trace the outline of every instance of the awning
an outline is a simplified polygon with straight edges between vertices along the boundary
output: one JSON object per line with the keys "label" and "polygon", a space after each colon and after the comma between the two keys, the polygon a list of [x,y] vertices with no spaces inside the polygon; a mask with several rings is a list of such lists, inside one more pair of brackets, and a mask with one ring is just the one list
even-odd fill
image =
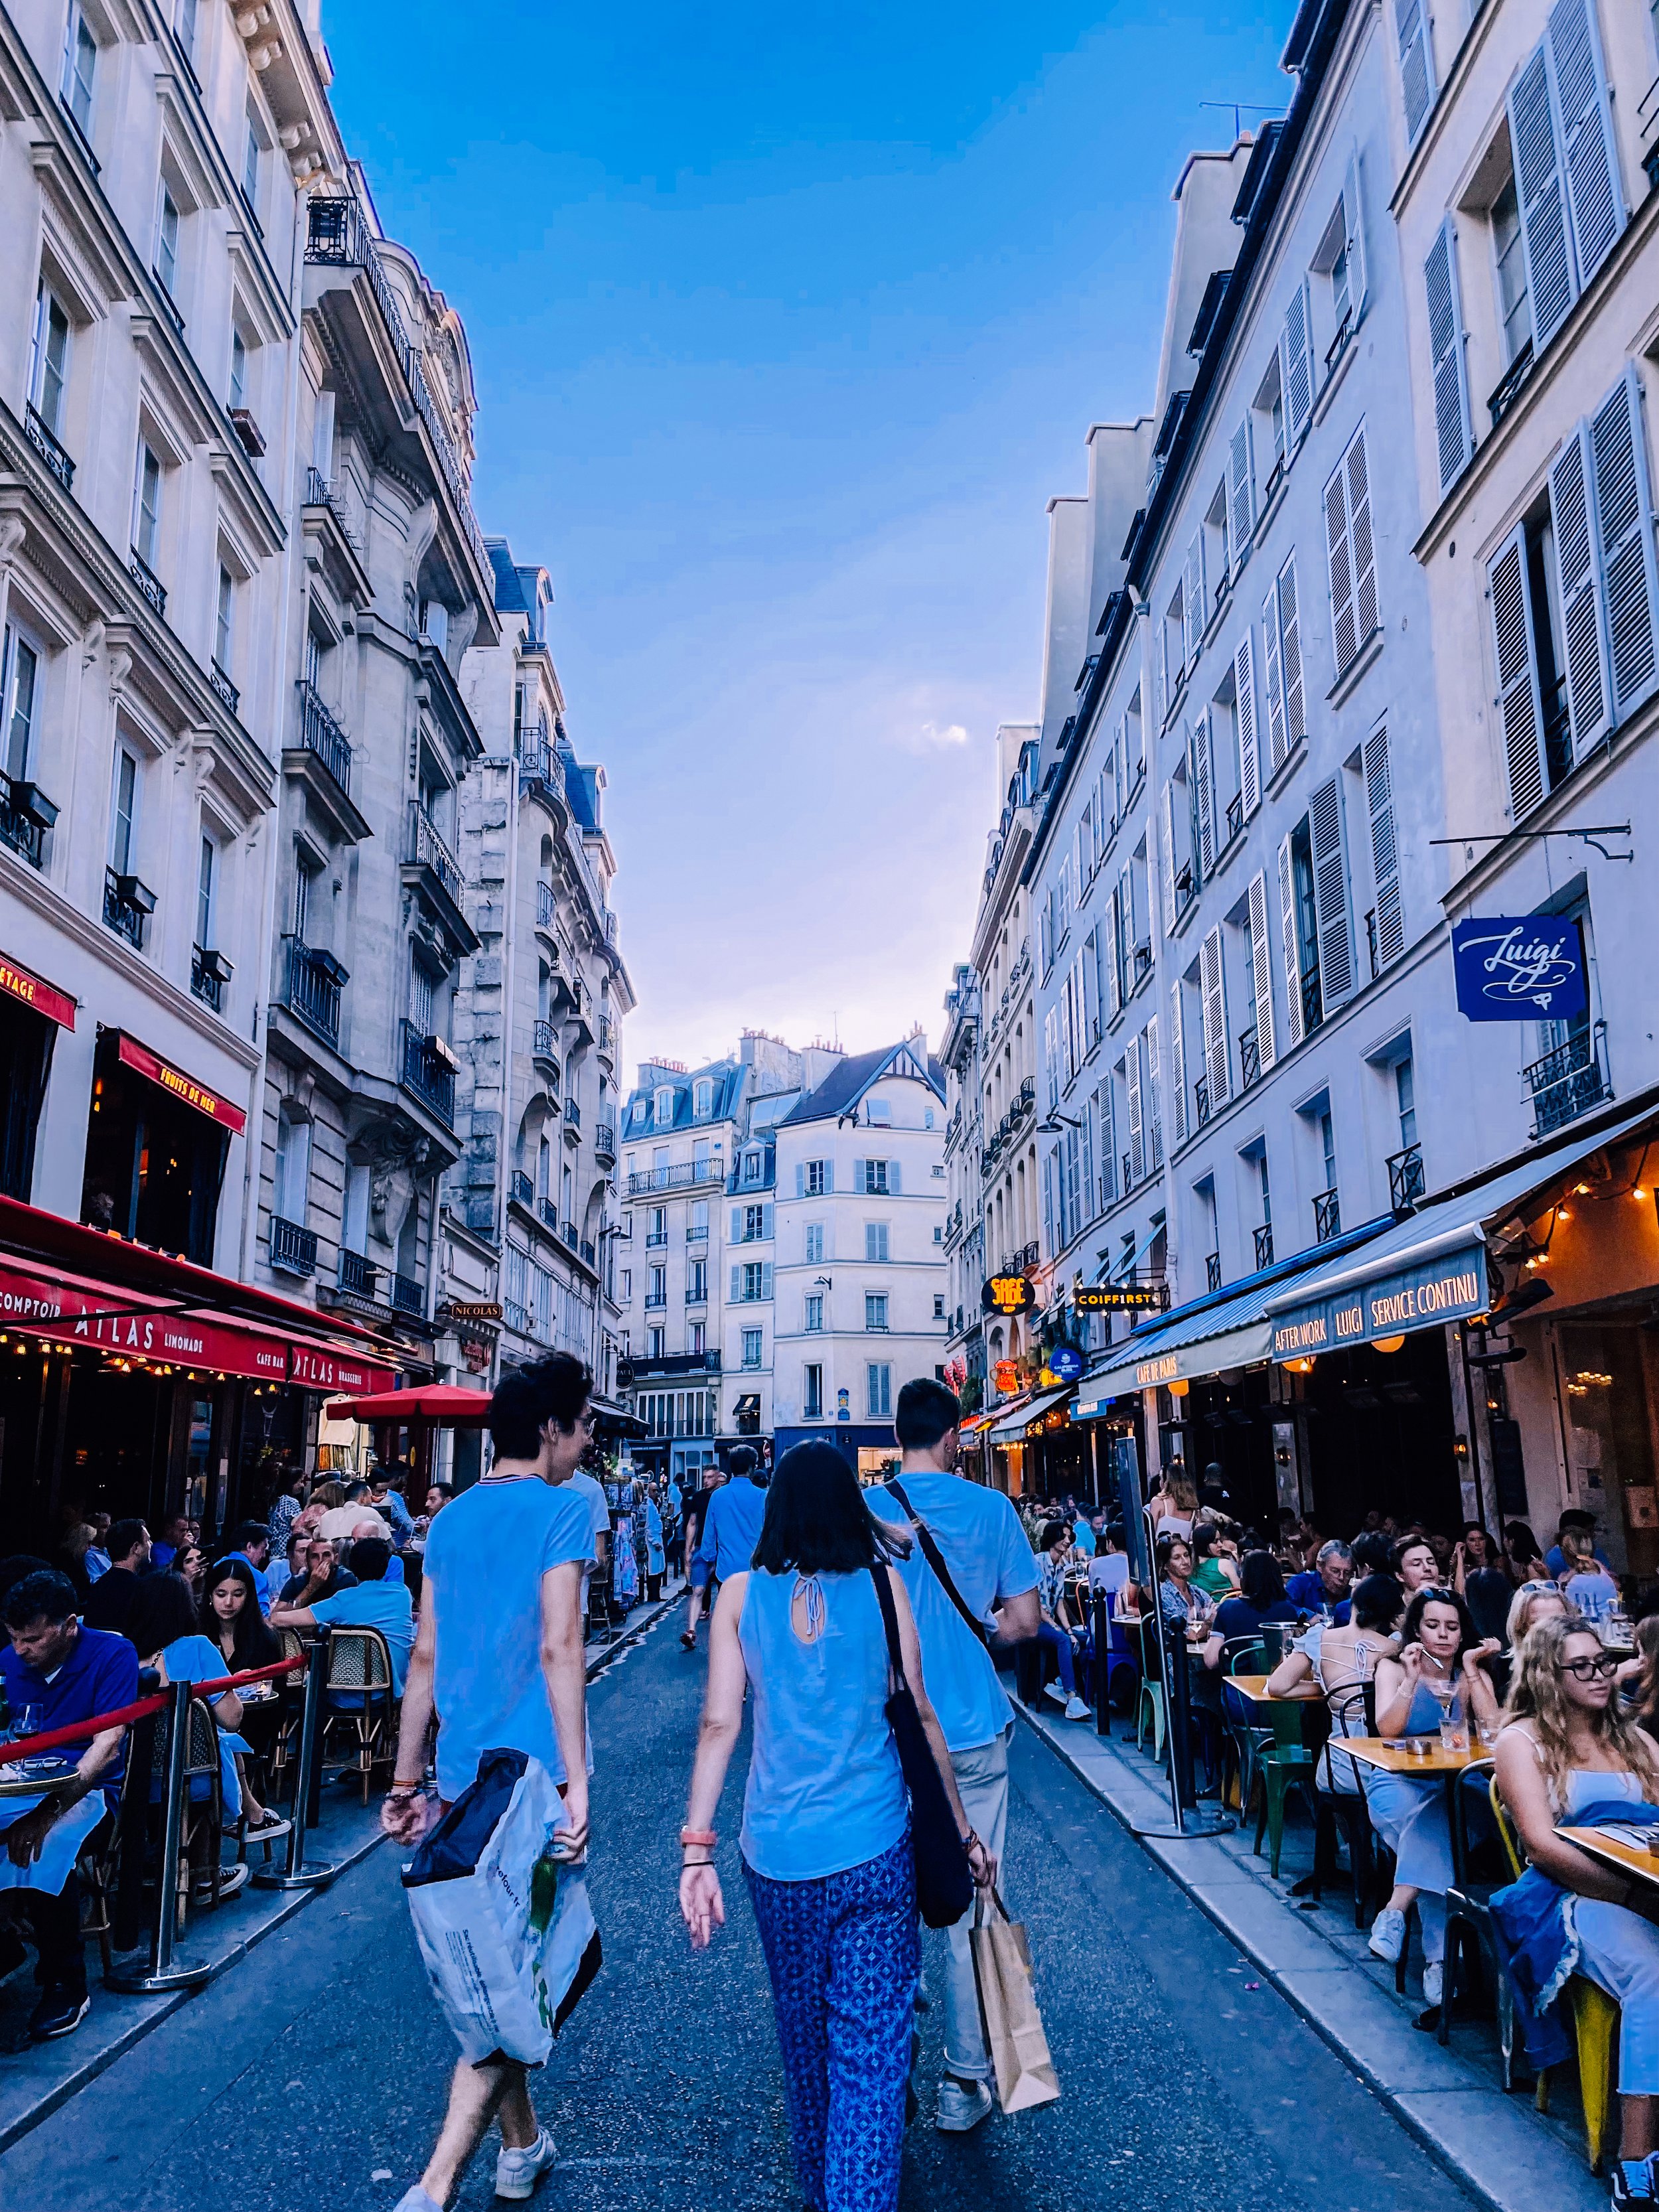
{"label": "awning", "polygon": [[53,987],[16,963],[0,955],[0,991],[67,1029],[74,1030],[76,1002],[73,996]]}
{"label": "awning", "polygon": [[1087,1376],[1079,1386],[1073,1419],[1094,1419],[1106,1413],[1111,1398],[1173,1381],[1201,1378],[1227,1369],[1259,1364],[1271,1358],[1272,1326],[1267,1316],[1270,1303],[1328,1264],[1334,1252],[1350,1252],[1379,1237],[1391,1222],[1386,1216],[1291,1257],[1221,1291],[1188,1303],[1150,1327],[1137,1330],[1122,1346],[1115,1346],[1110,1362]]}
{"label": "awning", "polygon": [[1644,1109],[1590,1135],[1581,1133],[1416,1212],[1391,1227],[1353,1260],[1325,1266],[1304,1283],[1289,1286],[1269,1303],[1272,1338],[1269,1357],[1284,1359],[1345,1347],[1444,1323],[1487,1311],[1493,1294],[1487,1267],[1486,1231],[1513,1216],[1529,1197],[1566,1175],[1591,1153],[1621,1141],[1655,1119],[1651,1102]]}
{"label": "awning", "polygon": [[118,1059],[182,1103],[236,1134],[245,1128],[247,1116],[244,1109],[187,1075],[124,1031],[118,1033]]}
{"label": "awning", "polygon": [[734,1419],[760,1413],[761,1402],[759,1393],[739,1395],[733,1406],[732,1415]]}
{"label": "awning", "polygon": [[1034,1398],[1020,1407],[1012,1419],[1002,1419],[990,1430],[989,1441],[994,1443],[1006,1443],[1018,1440],[1048,1412],[1071,1396],[1073,1386],[1067,1385]]}
{"label": "awning", "polygon": [[404,1390],[383,1389],[370,1395],[331,1401],[323,1411],[330,1420],[453,1427],[486,1425],[492,1394],[457,1385],[431,1384]]}
{"label": "awning", "polygon": [[999,1409],[992,1409],[964,1417],[959,1425],[958,1435],[964,1437],[975,1435],[999,1418]]}

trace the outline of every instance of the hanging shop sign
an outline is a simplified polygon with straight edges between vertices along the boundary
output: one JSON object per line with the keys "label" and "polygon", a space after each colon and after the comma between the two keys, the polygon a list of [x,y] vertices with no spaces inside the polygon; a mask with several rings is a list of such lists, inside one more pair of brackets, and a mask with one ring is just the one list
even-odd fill
{"label": "hanging shop sign", "polygon": [[1485,1243],[1477,1240],[1463,1249],[1413,1267],[1395,1271],[1346,1290],[1292,1305],[1273,1317],[1273,1356],[1277,1360],[1300,1358],[1467,1317],[1486,1310],[1490,1303]]}
{"label": "hanging shop sign", "polygon": [[73,997],[54,988],[17,963],[0,956],[0,991],[72,1031],[75,1026],[76,1002]]}
{"label": "hanging shop sign", "polygon": [[1077,1285],[1073,1293],[1073,1302],[1079,1311],[1131,1311],[1167,1310],[1170,1304],[1168,1282],[1153,1285],[1121,1284],[1102,1285]]}
{"label": "hanging shop sign", "polygon": [[1588,1003],[1583,945],[1578,921],[1550,915],[1516,918],[1473,918],[1453,926],[1453,948],[1457,1005],[1471,1021],[1570,1020],[1586,1012]]}
{"label": "hanging shop sign", "polygon": [[192,1109],[238,1134],[246,1127],[246,1115],[245,1110],[195,1080],[124,1032],[119,1035],[118,1052],[119,1060]]}
{"label": "hanging shop sign", "polygon": [[1053,1377],[1060,1382],[1068,1383],[1078,1381],[1083,1374],[1085,1363],[1083,1355],[1073,1346],[1061,1345],[1054,1347],[1048,1355],[1047,1366]]}
{"label": "hanging shop sign", "polygon": [[1013,1393],[1020,1388],[1020,1366],[1018,1361],[1010,1359],[995,1362],[993,1371],[993,1378],[997,1390],[1005,1395]]}
{"label": "hanging shop sign", "polygon": [[981,1307],[987,1314],[1012,1316],[1032,1310],[1036,1304],[1036,1289],[1029,1278],[1023,1274],[1000,1274],[989,1277],[981,1288]]}
{"label": "hanging shop sign", "polygon": [[448,1300],[439,1308],[439,1317],[463,1322],[498,1322],[502,1319],[503,1309],[500,1301],[469,1301]]}

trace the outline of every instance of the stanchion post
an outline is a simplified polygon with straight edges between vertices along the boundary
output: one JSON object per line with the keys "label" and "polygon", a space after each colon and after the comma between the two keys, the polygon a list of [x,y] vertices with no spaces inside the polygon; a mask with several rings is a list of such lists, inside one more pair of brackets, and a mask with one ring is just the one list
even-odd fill
{"label": "stanchion post", "polygon": [[182,1847],[185,1778],[191,1721],[191,1685],[182,1680],[168,1686],[167,1756],[162,1814],[161,1856],[157,1876],[158,1912],[154,1963],[148,1972],[111,1976],[110,1986],[125,1991],[158,1992],[198,1986],[210,1978],[210,1965],[178,1966],[173,1956],[177,1934],[178,1869]]}
{"label": "stanchion post", "polygon": [[1097,1735],[1110,1735],[1110,1712],[1109,1699],[1111,1616],[1105,1591],[1098,1588],[1093,1590],[1091,1610],[1094,1659],[1095,1721]]}
{"label": "stanchion post", "polygon": [[297,1778],[285,1867],[263,1867],[253,1871],[252,1882],[258,1886],[283,1889],[322,1887],[331,1881],[340,1869],[337,1863],[306,1859],[305,1846],[307,1826],[316,1816],[324,1723],[323,1704],[328,1674],[329,1634],[324,1628],[307,1650]]}

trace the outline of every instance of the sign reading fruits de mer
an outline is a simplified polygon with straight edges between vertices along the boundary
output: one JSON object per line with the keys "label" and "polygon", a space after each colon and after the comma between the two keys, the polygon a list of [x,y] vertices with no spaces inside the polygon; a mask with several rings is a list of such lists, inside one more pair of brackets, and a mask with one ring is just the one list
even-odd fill
{"label": "sign reading fruits de mer", "polygon": [[1323,1297],[1302,1301],[1273,1316],[1273,1355],[1279,1360],[1316,1354],[1462,1318],[1486,1310],[1489,1301],[1485,1245],[1476,1243],[1463,1249]]}

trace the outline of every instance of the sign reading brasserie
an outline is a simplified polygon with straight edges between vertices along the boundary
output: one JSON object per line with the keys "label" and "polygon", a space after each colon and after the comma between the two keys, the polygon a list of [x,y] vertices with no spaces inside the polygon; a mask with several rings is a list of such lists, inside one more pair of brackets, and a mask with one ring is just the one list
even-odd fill
{"label": "sign reading brasserie", "polygon": [[987,1314],[1016,1315],[1033,1310],[1036,1303],[1035,1287],[1028,1278],[1022,1274],[1000,1274],[988,1278],[982,1287],[981,1305]]}
{"label": "sign reading brasserie", "polygon": [[1522,918],[1471,918],[1453,927],[1453,950],[1457,1002],[1461,1012],[1472,1021],[1568,1020],[1585,1012],[1588,1004],[1583,946],[1577,921],[1550,915],[1534,915]]}
{"label": "sign reading brasserie", "polygon": [[1273,1317],[1273,1356],[1278,1359],[1293,1358],[1356,1345],[1484,1312],[1489,1302],[1484,1244],[1382,1277],[1346,1291],[1297,1304]]}

